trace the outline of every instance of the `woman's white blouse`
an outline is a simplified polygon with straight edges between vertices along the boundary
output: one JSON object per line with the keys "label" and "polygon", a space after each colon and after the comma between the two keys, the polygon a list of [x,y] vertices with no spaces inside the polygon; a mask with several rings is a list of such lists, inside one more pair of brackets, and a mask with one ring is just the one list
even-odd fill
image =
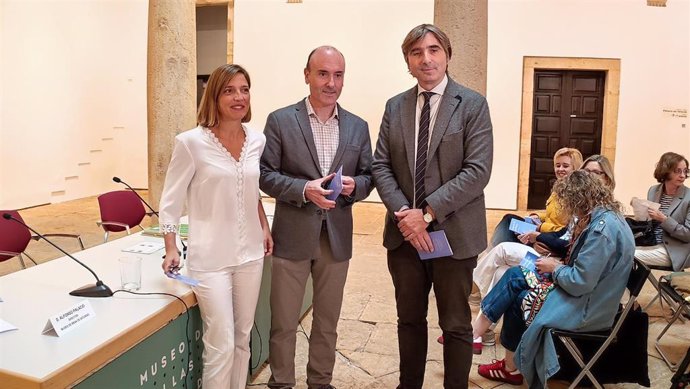
{"label": "woman's white blouse", "polygon": [[259,162],[266,140],[263,134],[243,128],[246,134],[239,161],[235,160],[209,129],[199,126],[176,136],[173,153],[167,172],[160,204],[160,224],[163,231],[176,231],[186,203],[189,219],[188,252],[187,265],[193,271],[213,271],[259,259],[264,256],[263,235],[258,213],[259,189]]}

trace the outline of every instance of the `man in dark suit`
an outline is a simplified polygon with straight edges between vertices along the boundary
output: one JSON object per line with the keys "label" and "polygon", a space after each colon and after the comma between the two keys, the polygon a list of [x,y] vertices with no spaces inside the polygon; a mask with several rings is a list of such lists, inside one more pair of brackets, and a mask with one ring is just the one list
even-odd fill
{"label": "man in dark suit", "polygon": [[[375,153],[372,170],[377,190],[387,209],[384,232],[384,245],[387,249],[388,265],[394,285],[398,318],[398,336],[400,356],[400,389],[422,389],[427,353],[427,322],[428,294],[433,285],[435,293],[440,325],[444,336],[444,388],[466,388],[472,360],[472,338],[471,313],[467,300],[472,288],[472,271],[476,264],[478,254],[486,248],[486,216],[483,190],[489,180],[492,162],[492,128],[486,99],[479,94],[454,82],[447,74],[447,65],[452,53],[449,38],[436,26],[426,24],[415,27],[405,38],[402,49],[410,73],[417,79],[418,85],[390,99],[386,105]],[[434,250],[429,231],[444,230],[453,255],[422,261],[417,252]]]}
{"label": "man in dark suit", "polygon": [[[269,349],[269,362],[272,374],[267,385],[271,388],[291,388],[295,386],[295,356],[296,334],[307,278],[312,275],[314,289],[312,330],[310,338],[307,383],[309,389],[330,389],[335,358],[336,334],[349,262],[352,255],[352,204],[366,198],[372,189],[371,176],[371,144],[367,122],[338,106],[337,100],[342,90],[345,70],[344,56],[334,47],[324,46],[316,49],[309,55],[304,73],[310,92],[309,96],[296,104],[277,110],[268,116],[264,133],[267,139],[265,149],[261,159],[260,189],[276,199],[276,206],[272,229],[274,248],[272,263],[271,304],[272,316]],[[343,191],[334,201],[327,198],[332,191],[325,188],[342,165]]]}

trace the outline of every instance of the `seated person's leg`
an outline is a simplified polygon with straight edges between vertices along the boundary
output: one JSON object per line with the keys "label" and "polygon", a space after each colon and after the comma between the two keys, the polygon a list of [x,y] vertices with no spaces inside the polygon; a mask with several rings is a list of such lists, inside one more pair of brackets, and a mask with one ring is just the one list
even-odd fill
{"label": "seated person's leg", "polygon": [[527,291],[525,289],[504,314],[504,322],[501,334],[501,342],[506,350],[506,355],[504,360],[497,361],[493,363],[479,365],[478,372],[481,376],[494,381],[505,382],[514,385],[521,385],[524,379],[514,363],[514,352],[517,348],[522,336],[526,329],[526,326],[522,316],[521,301]]}
{"label": "seated person's leg", "polygon": [[670,258],[666,249],[663,244],[652,246],[637,246],[635,249],[635,258],[648,265],[655,266],[666,266],[671,267],[672,265]]}
{"label": "seated person's leg", "polygon": [[482,301],[480,313],[473,323],[473,337],[481,342],[481,337],[492,323],[496,323],[511,307],[515,303],[519,304],[529,287],[520,268],[518,267],[511,267],[504,275],[495,286]]}
{"label": "seated person's leg", "polygon": [[521,243],[505,242],[495,248],[497,256],[493,259],[496,264],[495,271],[491,280],[485,290],[478,284],[482,296],[486,296],[500,280],[508,269],[513,267],[518,266],[528,252],[535,255],[539,255],[534,249]]}
{"label": "seated person's leg", "polygon": [[511,214],[506,214],[498,224],[495,229],[491,240],[489,248],[497,247],[501,242],[511,242],[520,243],[520,242],[514,232],[510,231],[509,227],[511,219],[516,219],[524,221],[524,218],[517,215]]}
{"label": "seated person's leg", "polygon": [[481,305],[481,309],[484,315],[492,322],[496,322],[510,307],[529,287],[522,272],[521,268],[516,266],[509,269],[506,272],[493,289],[483,299]]}

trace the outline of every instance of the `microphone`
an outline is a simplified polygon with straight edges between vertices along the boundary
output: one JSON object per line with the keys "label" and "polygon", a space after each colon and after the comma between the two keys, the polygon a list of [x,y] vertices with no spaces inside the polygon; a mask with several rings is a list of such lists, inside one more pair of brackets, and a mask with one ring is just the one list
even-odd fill
{"label": "microphone", "polygon": [[[138,193],[138,192],[125,182],[120,179],[120,178],[116,176],[111,179],[116,183],[121,183],[125,185],[129,189],[152,211],[152,213],[159,217],[159,216],[158,212],[153,209]],[[187,249],[187,247],[181,237],[180,238],[180,242],[183,248],[183,259],[186,259]]]}
{"label": "microphone", "polygon": [[112,180],[117,183],[122,183],[136,195],[151,211],[154,215],[159,216],[158,212],[153,209],[132,187],[118,177],[113,177]]}
{"label": "microphone", "polygon": [[17,219],[8,213],[4,213],[3,218],[7,220],[12,220],[22,225],[27,228],[59,251],[85,268],[95,277],[97,282],[94,284],[90,284],[75,290],[69,293],[70,295],[84,297],[111,297],[113,293],[110,288],[101,281],[93,270],[73,256],[52,242],[43,235],[39,233],[19,219]]}

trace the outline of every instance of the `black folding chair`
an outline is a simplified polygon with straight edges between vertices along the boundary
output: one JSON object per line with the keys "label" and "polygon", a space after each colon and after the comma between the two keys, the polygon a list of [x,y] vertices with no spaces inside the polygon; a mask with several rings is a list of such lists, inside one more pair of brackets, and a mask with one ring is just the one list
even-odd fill
{"label": "black folding chair", "polygon": [[[652,304],[657,300],[659,300],[662,307],[663,307],[664,296],[662,296],[659,284],[660,280],[655,277],[653,273],[650,272],[648,278],[656,291],[655,295],[648,303],[643,309],[647,311]],[[656,265],[652,265],[646,264],[640,261],[641,264],[651,270],[658,270],[668,272],[673,272],[673,268],[670,266]]]}
{"label": "black folding chair", "polygon": [[659,287],[661,298],[673,303],[676,307],[672,315],[664,329],[660,332],[655,341],[655,347],[665,362],[669,367],[672,372],[678,369],[680,362],[674,364],[670,359],[668,355],[663,351],[660,343],[661,339],[672,325],[680,318],[682,319],[681,314],[690,315],[690,301],[685,300],[674,288],[671,284],[669,280],[674,275],[689,277],[682,272],[677,272],[661,278],[659,283]]}
{"label": "black folding chair", "polygon": [[[610,329],[601,331],[591,332],[577,332],[554,329],[551,329],[551,333],[559,339],[564,345],[573,358],[582,369],[570,385],[569,389],[575,388],[580,381],[586,376],[597,389],[603,389],[602,385],[597,381],[591,371],[592,368],[610,344],[618,340],[617,336],[622,325],[631,309],[633,309],[636,300],[649,274],[649,269],[643,266],[635,259],[633,265],[627,284],[627,288],[630,293],[630,298],[621,311]],[[574,340],[580,340],[596,342],[601,342],[601,345],[590,359],[585,363],[583,355]]]}

